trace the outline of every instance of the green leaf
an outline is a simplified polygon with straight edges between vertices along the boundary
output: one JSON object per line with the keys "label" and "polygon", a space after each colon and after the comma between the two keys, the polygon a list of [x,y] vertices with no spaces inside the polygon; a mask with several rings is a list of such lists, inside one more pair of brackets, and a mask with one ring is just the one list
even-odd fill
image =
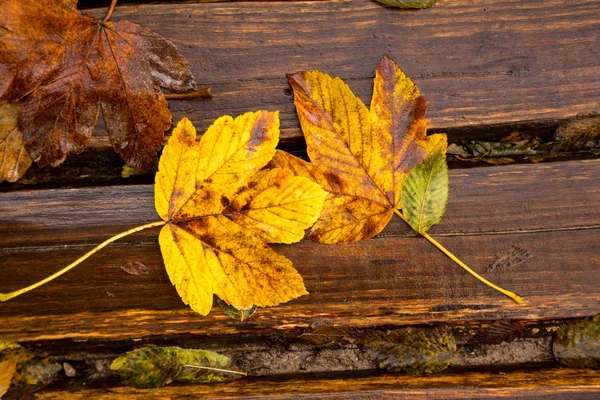
{"label": "green leaf", "polygon": [[404,183],[402,194],[403,213],[407,221],[416,232],[425,232],[440,222],[445,212],[447,202],[449,193],[449,185],[448,168],[443,153],[435,153],[424,161],[423,163],[413,168],[408,175]]}
{"label": "green leaf", "polygon": [[154,388],[164,386],[174,381],[179,381],[199,383],[221,381],[228,379],[223,372],[191,367],[189,366],[205,367],[223,369],[231,363],[229,358],[214,352],[206,350],[185,349],[177,347],[167,347],[145,346],[126,353],[113,361],[110,368],[117,373],[124,384],[140,388]]}
{"label": "green leaf", "polygon": [[445,328],[407,328],[389,331],[368,331],[363,338],[362,344],[372,358],[381,368],[393,371],[403,371],[413,374],[429,373],[442,371],[450,365],[452,357],[456,350],[456,344],[455,339],[451,331]]}
{"label": "green leaf", "polygon": [[[17,344],[9,342],[0,342],[0,364],[5,368],[14,368],[6,396],[6,398],[28,398],[33,393],[43,388],[53,382],[57,377],[62,368],[58,363],[53,362],[43,354],[30,351]],[[4,385],[0,382],[0,387]]]}
{"label": "green leaf", "polygon": [[600,369],[600,317],[596,317],[560,327],[557,332],[553,345],[553,353],[560,363],[568,367],[577,368]]}
{"label": "green leaf", "polygon": [[430,8],[435,4],[437,0],[415,0],[411,1],[395,0],[375,0],[380,3],[398,8],[407,9],[417,9]]}
{"label": "green leaf", "polygon": [[229,316],[231,318],[242,321],[248,318],[254,314],[257,308],[256,306],[252,306],[251,308],[243,310],[239,310],[228,304],[218,297],[217,298],[217,305],[221,308],[225,315]]}

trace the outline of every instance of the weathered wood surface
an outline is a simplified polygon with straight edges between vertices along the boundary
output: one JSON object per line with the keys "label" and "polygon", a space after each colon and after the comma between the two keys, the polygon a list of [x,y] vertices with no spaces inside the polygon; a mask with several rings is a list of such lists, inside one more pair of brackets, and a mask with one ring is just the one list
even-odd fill
{"label": "weathered wood surface", "polygon": [[[329,323],[356,326],[421,324],[513,318],[529,320],[593,315],[600,312],[598,244],[600,240],[600,160],[453,170],[451,174],[451,198],[444,221],[432,230],[432,234],[476,270],[484,274],[496,254],[516,244],[527,249],[535,256],[524,264],[487,274],[493,281],[525,296],[526,304],[519,306],[474,280],[421,238],[414,235],[396,218],[378,238],[350,245],[327,246],[305,241],[289,246],[276,246],[277,250],[291,259],[304,278],[310,295],[276,308],[262,309],[255,316],[243,322],[231,320],[215,308],[207,318],[196,315],[182,303],[164,271],[155,230],[131,236],[99,253],[65,276],[35,291],[0,305],[0,338],[21,342],[65,338],[129,338],[166,334],[217,334],[258,333],[304,328],[313,324]],[[6,292],[30,284],[67,264],[107,237],[133,226],[157,220],[153,205],[153,188],[145,185],[82,189],[14,192],[0,194],[0,261],[1,291]],[[150,268],[149,275],[131,276],[122,271],[119,266],[130,261],[140,261]]]}
{"label": "weathered wood surface", "polygon": [[[600,4],[595,0],[568,2],[560,0],[440,0],[434,8],[415,12],[387,8],[368,0],[333,1],[245,2],[122,5],[115,10],[114,19],[125,18],[151,29],[173,40],[189,60],[199,86],[211,86],[216,97],[203,101],[170,101],[175,121],[187,114],[202,132],[217,117],[224,114],[236,115],[255,109],[281,110],[283,138],[299,137],[300,133],[285,74],[305,69],[318,69],[343,78],[364,101],[369,102],[375,68],[385,51],[415,80],[429,104],[429,126],[436,130],[520,122],[553,121],[571,117],[578,113],[598,110],[600,106],[600,47],[597,40],[600,27]],[[110,145],[100,122],[92,146],[106,147]],[[106,10],[98,9],[93,12],[101,17]]]}
{"label": "weathered wood surface", "polygon": [[248,379],[220,384],[200,385],[175,385],[153,390],[134,389],[127,387],[113,387],[109,389],[89,389],[77,391],[47,391],[38,395],[39,399],[67,398],[72,399],[153,399],[194,398],[224,399],[229,398],[277,399],[474,399],[597,399],[600,392],[600,372],[594,371],[564,369],[532,372],[513,372],[504,374],[490,373],[474,373],[421,376],[381,375],[350,379],[333,379],[299,378],[276,381]]}

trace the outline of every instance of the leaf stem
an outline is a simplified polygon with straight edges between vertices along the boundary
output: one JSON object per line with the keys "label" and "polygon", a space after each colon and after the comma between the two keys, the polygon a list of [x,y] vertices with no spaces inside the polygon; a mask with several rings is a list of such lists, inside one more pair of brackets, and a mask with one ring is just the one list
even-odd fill
{"label": "leaf stem", "polygon": [[134,233],[150,228],[164,225],[166,221],[159,221],[157,222],[150,223],[133,228],[118,234],[106,240],[72,263],[50,276],[34,284],[10,293],[0,293],[0,302],[4,302],[41,286],[51,281],[67,272],[109,244],[119,239]]}
{"label": "leaf stem", "polygon": [[203,88],[198,90],[190,92],[177,94],[164,94],[164,97],[169,100],[170,99],[184,99],[207,98],[212,98],[212,92],[210,88]]}
{"label": "leaf stem", "polygon": [[[498,286],[487,280],[478,274],[459,259],[455,256],[435,239],[425,232],[417,232],[425,238],[454,262],[465,270],[470,274],[481,282],[494,289],[500,292],[513,300],[518,304],[522,304],[524,300],[520,296],[513,292],[504,289]],[[393,210],[397,215],[408,224],[408,222],[402,213],[397,210]]]}
{"label": "leaf stem", "polygon": [[118,0],[111,0],[111,3],[107,12],[105,16],[102,21],[102,24],[104,24],[109,21],[116,7],[117,1]]}
{"label": "leaf stem", "polygon": [[190,365],[183,365],[186,367],[199,369],[203,369],[221,372],[236,374],[247,376],[247,373],[239,371],[230,370],[204,366],[198,365],[188,364]]}

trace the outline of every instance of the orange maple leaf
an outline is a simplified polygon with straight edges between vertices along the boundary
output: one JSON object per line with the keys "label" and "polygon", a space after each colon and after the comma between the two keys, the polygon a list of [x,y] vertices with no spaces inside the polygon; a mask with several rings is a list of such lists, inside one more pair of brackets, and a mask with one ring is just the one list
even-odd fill
{"label": "orange maple leaf", "polygon": [[307,144],[307,152],[313,164],[319,168],[319,182],[330,194],[326,200],[321,216],[311,231],[309,238],[324,243],[346,243],[369,238],[379,233],[388,224],[395,210],[400,210],[403,184],[408,172],[432,154],[438,152],[445,153],[447,142],[445,134],[426,135],[425,101],[414,84],[397,66],[390,58],[385,55],[376,72],[370,111],[340,78],[333,78],[319,71],[305,71],[287,76],[294,90],[296,108]]}

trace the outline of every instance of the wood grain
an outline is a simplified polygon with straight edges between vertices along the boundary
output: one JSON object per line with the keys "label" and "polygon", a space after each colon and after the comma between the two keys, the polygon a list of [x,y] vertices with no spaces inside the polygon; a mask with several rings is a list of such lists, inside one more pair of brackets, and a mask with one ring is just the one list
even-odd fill
{"label": "wood grain", "polygon": [[[187,114],[202,132],[219,116],[225,114],[237,115],[255,109],[281,110],[283,138],[297,138],[300,133],[285,74],[308,69],[316,69],[342,77],[366,103],[370,100],[375,67],[386,51],[414,79],[429,103],[429,127],[438,130],[451,128],[565,119],[581,112],[598,110],[600,106],[600,48],[597,43],[600,26],[600,4],[594,0],[567,2],[560,0],[465,0],[441,1],[433,8],[416,12],[386,8],[372,1],[360,0],[338,1],[246,2],[122,5],[114,14],[115,19],[128,19],[154,30],[175,42],[187,58],[200,86],[210,86],[215,96],[212,100],[192,101],[170,101],[175,121]],[[110,146],[104,130],[99,126],[92,146]],[[105,10],[99,8],[95,13],[102,17]]]}
{"label": "wood grain", "polygon": [[67,398],[72,399],[140,399],[205,398],[215,399],[236,398],[270,399],[463,399],[596,399],[600,393],[600,372],[596,371],[562,369],[530,372],[514,372],[502,374],[492,373],[474,373],[421,376],[383,375],[349,379],[336,379],[298,378],[276,381],[247,379],[210,385],[173,385],[158,389],[146,390],[127,387],[115,387],[108,389],[89,389],[78,391],[47,391],[38,395],[39,399]]}
{"label": "wood grain", "polygon": [[[132,338],[161,334],[214,334],[259,333],[305,328],[312,324],[329,323],[355,326],[394,325],[490,320],[500,318],[534,320],[592,315],[600,312],[598,244],[600,240],[600,217],[595,211],[599,206],[600,160],[452,170],[452,191],[447,213],[442,224],[432,230],[432,234],[473,268],[484,274],[496,254],[514,245],[527,248],[535,257],[514,268],[500,269],[488,275],[493,281],[524,296],[527,304],[518,306],[473,279],[453,264],[424,240],[411,233],[399,220],[393,222],[378,238],[349,245],[326,246],[307,241],[289,246],[273,246],[292,261],[304,278],[310,295],[276,308],[263,309],[247,321],[239,322],[229,319],[216,309],[206,318],[195,315],[181,302],[164,271],[155,231],[146,231],[103,250],[72,272],[35,291],[0,305],[0,336],[7,340],[22,341],[68,338]],[[71,261],[108,236],[130,227],[155,220],[151,186],[123,186],[119,187],[0,193],[0,240],[2,291],[6,292],[37,281]],[[137,260],[149,268],[149,275],[132,276],[121,270],[120,265]]]}

